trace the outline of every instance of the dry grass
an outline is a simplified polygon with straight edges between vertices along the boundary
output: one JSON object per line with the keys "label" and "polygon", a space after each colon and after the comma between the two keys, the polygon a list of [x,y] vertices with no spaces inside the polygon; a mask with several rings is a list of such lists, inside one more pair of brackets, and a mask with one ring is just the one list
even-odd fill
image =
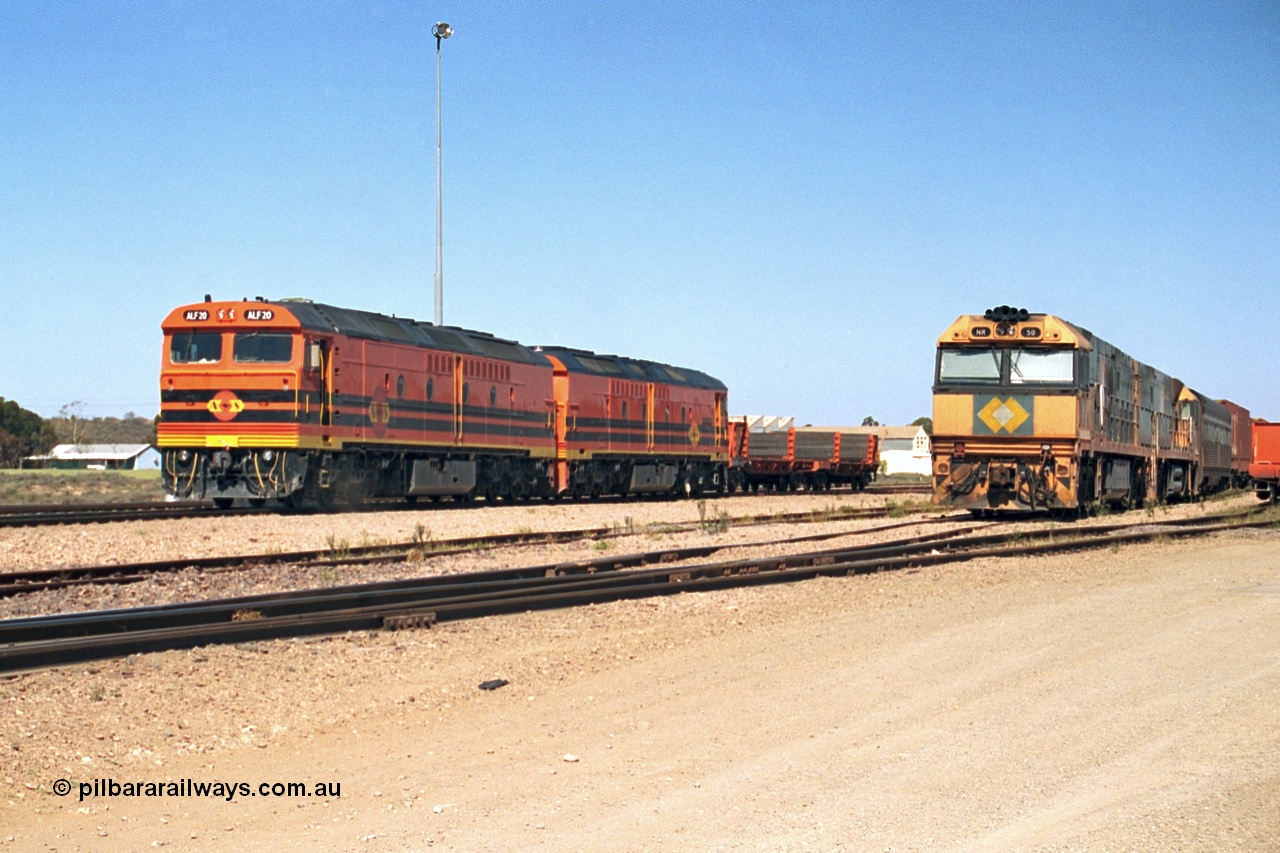
{"label": "dry grass", "polygon": [[132,502],[163,499],[158,469],[134,471],[46,470],[0,470],[0,504],[58,504]]}

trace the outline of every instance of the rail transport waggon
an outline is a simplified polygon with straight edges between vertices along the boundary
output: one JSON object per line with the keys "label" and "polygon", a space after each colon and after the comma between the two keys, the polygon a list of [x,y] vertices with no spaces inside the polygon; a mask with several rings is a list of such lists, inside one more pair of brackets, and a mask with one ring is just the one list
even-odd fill
{"label": "rail transport waggon", "polygon": [[487,499],[658,493],[693,495],[727,489],[728,453],[727,388],[705,373],[655,362],[553,346],[532,348],[485,333],[299,300],[222,302],[206,300],[174,309],[164,320],[160,419],[156,430],[165,490],[175,498],[208,498],[224,508],[239,498],[257,506],[273,499],[292,505],[354,504],[371,497]]}
{"label": "rail transport waggon", "polygon": [[1092,333],[1055,316],[1002,306],[981,314],[961,316],[938,338],[933,393],[933,455],[934,503],[980,513],[999,509],[1079,511],[1104,505],[1137,505],[1144,502],[1194,498],[1224,488],[1247,477],[1248,456],[1239,445],[1250,421],[1248,411],[1232,403],[1212,400],[1176,379],[1134,359]]}
{"label": "rail transport waggon", "polygon": [[745,491],[757,492],[762,488],[777,491],[795,491],[798,487],[819,492],[844,485],[856,490],[864,489],[874,477],[879,465],[878,436],[865,430],[835,427],[789,427],[785,430],[751,431],[746,418],[733,418],[729,425],[729,442],[731,458],[730,489],[740,487]]}
{"label": "rail transport waggon", "polygon": [[1249,471],[1257,497],[1262,500],[1275,502],[1280,494],[1280,424],[1259,419],[1252,422],[1252,446],[1253,450]]}

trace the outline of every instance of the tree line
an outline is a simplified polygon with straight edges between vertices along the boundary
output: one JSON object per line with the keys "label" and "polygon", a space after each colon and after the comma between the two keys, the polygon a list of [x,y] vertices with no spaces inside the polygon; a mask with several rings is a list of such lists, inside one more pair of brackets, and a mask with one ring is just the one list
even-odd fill
{"label": "tree line", "polygon": [[46,454],[57,444],[87,445],[92,444],[155,444],[155,420],[139,416],[130,411],[122,417],[85,417],[83,413],[84,403],[76,402],[63,407],[56,417],[45,418],[20,406],[17,402],[0,397],[0,468],[19,468],[24,457]]}

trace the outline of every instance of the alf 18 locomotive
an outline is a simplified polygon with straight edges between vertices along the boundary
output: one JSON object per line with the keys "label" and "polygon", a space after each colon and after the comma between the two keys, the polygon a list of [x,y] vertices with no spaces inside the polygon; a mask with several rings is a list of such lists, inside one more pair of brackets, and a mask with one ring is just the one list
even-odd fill
{"label": "alf 18 locomotive", "polygon": [[726,489],[728,460],[727,387],[704,373],[654,362],[557,347],[532,348],[483,333],[300,300],[219,302],[206,301],[177,308],[165,317],[158,444],[165,490],[175,498],[209,498],[224,508],[240,497],[257,506],[268,500],[322,506],[357,503],[367,497],[505,498],[652,493],[695,494]]}
{"label": "alf 18 locomotive", "polygon": [[934,503],[980,513],[996,509],[1086,510],[1102,504],[1128,505],[1197,496],[1223,488],[1246,475],[1247,454],[1232,446],[1247,430],[1248,412],[1235,404],[1211,400],[1182,382],[1140,362],[1095,335],[1056,316],[1002,306],[978,315],[961,316],[938,338],[933,393],[933,451]]}

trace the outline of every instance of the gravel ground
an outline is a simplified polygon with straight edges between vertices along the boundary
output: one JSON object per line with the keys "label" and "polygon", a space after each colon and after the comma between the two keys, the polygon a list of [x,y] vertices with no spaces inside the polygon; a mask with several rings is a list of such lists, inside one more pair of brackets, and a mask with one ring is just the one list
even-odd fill
{"label": "gravel ground", "polygon": [[[665,530],[663,525],[714,518],[721,514],[739,518],[784,513],[886,505],[884,496],[832,494],[740,497],[705,502],[654,502],[602,505],[586,503],[375,512],[302,516],[270,515],[0,529],[0,581],[5,570],[123,564],[138,561],[354,547],[505,533],[603,528],[637,531],[636,535],[559,544],[487,549],[465,554],[383,564],[324,567],[281,565],[225,570],[184,570],[125,585],[91,585],[19,595],[0,600],[0,618],[153,605],[521,566],[538,565],[713,543],[727,547],[714,560],[773,556],[845,545],[865,545],[983,525],[960,513],[955,523],[903,527],[912,517],[785,525],[748,525],[682,532]],[[1256,506],[1252,497],[1238,496],[1226,500],[1056,525],[1065,529],[1119,521],[1141,523]],[[778,544],[746,551],[728,546],[846,531],[850,537],[815,543]],[[1042,521],[1011,525],[1011,530],[1040,528]]]}
{"label": "gravel ground", "polygon": [[[414,631],[260,643],[149,655],[0,679],[0,841],[21,849],[235,849],[268,845],[294,849],[794,849],[1280,849],[1280,663],[1280,534],[1238,531],[1204,540],[1051,557],[979,561],[958,566],[509,616]],[[250,536],[291,551],[332,534],[407,539],[405,522],[429,524],[438,538],[529,526],[544,529],[699,517],[692,504],[525,507],[293,519],[248,518],[3,531],[5,548],[28,535],[74,565],[137,546],[139,538],[184,545],[184,537],[239,553]],[[148,781],[340,781],[340,798],[77,798],[78,784],[97,778]],[[295,583],[283,568],[277,580],[227,572],[169,580],[222,596],[239,584]],[[781,497],[772,512],[844,503],[845,496]],[[529,551],[466,556],[503,564],[537,562]],[[719,537],[763,538],[759,528],[733,528]],[[562,553],[598,557],[591,543],[573,543]],[[68,798],[50,793],[58,777],[76,785]],[[511,682],[490,694],[475,687],[490,677]],[[1168,517],[1206,511],[1182,506]],[[726,501],[735,516],[753,511]]]}
{"label": "gravel ground", "polygon": [[[349,547],[410,542],[419,534],[438,540],[504,532],[568,530],[600,526],[644,525],[699,520],[698,501],[643,501],[622,503],[563,502],[550,504],[484,505],[455,509],[449,503],[422,509],[409,508],[353,513],[294,515],[254,515],[0,529],[0,571],[135,562],[151,560]],[[829,493],[750,497],[741,495],[704,501],[704,511],[710,518],[720,510],[738,517],[773,513],[885,505],[885,496],[833,492]],[[898,497],[897,504],[928,501],[920,496]]]}

